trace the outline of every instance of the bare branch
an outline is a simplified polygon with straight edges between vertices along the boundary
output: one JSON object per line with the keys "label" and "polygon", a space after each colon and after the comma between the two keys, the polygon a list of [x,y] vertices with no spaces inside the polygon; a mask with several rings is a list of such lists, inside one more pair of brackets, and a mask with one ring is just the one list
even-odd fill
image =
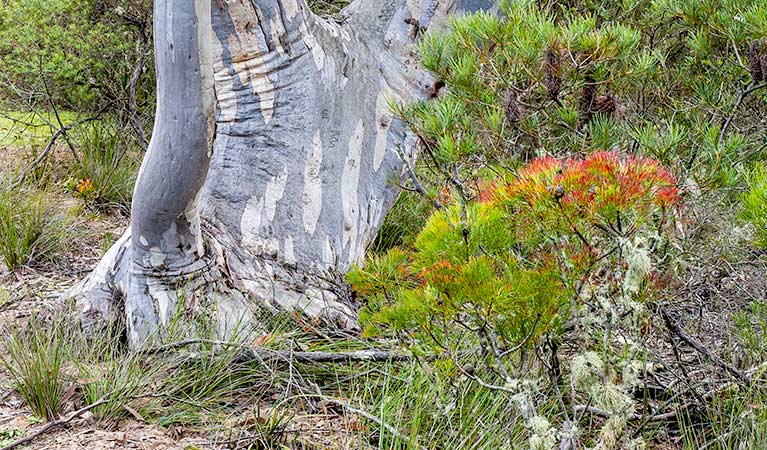
{"label": "bare branch", "polygon": [[223,347],[238,347],[247,350],[241,358],[262,360],[288,359],[304,363],[339,363],[362,362],[400,362],[416,360],[413,356],[403,353],[373,350],[364,350],[349,352],[303,352],[281,351],[264,348],[256,348],[237,342],[202,339],[189,339],[181,341],[147,349],[140,353],[147,354],[157,354],[197,344],[205,344]]}
{"label": "bare branch", "polygon": [[33,162],[28,165],[11,185],[11,188],[15,188],[23,183],[27,175],[49,155],[53,148],[56,141],[68,131],[80,125],[90,122],[98,120],[103,110],[97,113],[97,115],[81,120],[77,123],[64,126],[60,128],[52,135],[43,151],[41,152]]}
{"label": "bare branch", "polygon": [[729,365],[724,361],[684,331],[675,320],[671,318],[669,314],[665,310],[661,309],[661,313],[668,329],[693,348],[700,353],[705,356],[715,364],[729,373],[744,385],[751,386],[751,378],[739,370]]}
{"label": "bare branch", "polygon": [[741,91],[736,101],[726,119],[722,127],[719,137],[717,147],[721,148],[724,142],[727,132],[738,109],[747,96],[757,90],[767,87],[767,83],[758,84],[756,83],[752,83],[745,89]]}
{"label": "bare branch", "polygon": [[130,121],[139,138],[140,144],[145,151],[147,150],[149,143],[148,139],[141,123],[138,117],[136,93],[138,83],[143,71],[145,63],[148,44],[145,39],[141,44],[140,53],[138,59],[128,86],[129,95],[128,110],[130,117]]}
{"label": "bare branch", "polygon": [[66,133],[67,129],[64,125],[57,108],[48,84],[43,68],[41,55],[38,60],[39,68],[39,74],[43,84],[47,98],[56,119],[61,136],[64,138],[68,145],[75,160],[80,163],[79,157],[71,141]]}

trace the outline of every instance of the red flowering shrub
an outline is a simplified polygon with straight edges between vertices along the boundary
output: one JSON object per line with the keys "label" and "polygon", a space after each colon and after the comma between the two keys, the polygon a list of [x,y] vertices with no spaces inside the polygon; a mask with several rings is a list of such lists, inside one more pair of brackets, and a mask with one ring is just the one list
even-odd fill
{"label": "red flowering shrub", "polygon": [[583,160],[568,160],[553,182],[568,188],[575,194],[588,190],[588,196],[581,196],[578,200],[588,202],[598,207],[613,205],[620,207],[633,204],[639,200],[650,200],[660,204],[678,201],[674,178],[667,170],[651,159],[631,157],[621,160],[618,153],[598,152]]}
{"label": "red flowering shrub", "polygon": [[549,331],[572,313],[572,302],[581,297],[583,286],[614,292],[634,293],[649,274],[649,268],[635,269],[627,259],[632,252],[641,254],[640,261],[649,260],[649,240],[662,239],[669,210],[681,200],[675,179],[665,168],[653,160],[602,152],[580,159],[560,160],[549,157],[534,160],[508,181],[487,183],[477,202],[463,207],[458,203],[433,215],[418,236],[412,250],[393,249],[388,254],[371,260],[365,269],[356,270],[348,277],[357,291],[369,300],[368,308],[362,319],[367,323],[369,332],[379,332],[382,328],[420,333],[442,348],[448,345],[451,323],[470,328],[488,326],[511,345]]}
{"label": "red flowering shrub", "polygon": [[675,178],[662,166],[655,161],[647,158],[628,157],[623,159],[616,153],[600,152],[583,159],[562,161],[549,157],[537,159],[518,172],[518,178],[495,189],[489,200],[513,207],[525,205],[533,210],[569,218],[573,222],[590,222],[596,225],[603,226],[616,233],[625,235],[645,221],[657,214],[663,215],[667,208],[679,202],[680,198]]}

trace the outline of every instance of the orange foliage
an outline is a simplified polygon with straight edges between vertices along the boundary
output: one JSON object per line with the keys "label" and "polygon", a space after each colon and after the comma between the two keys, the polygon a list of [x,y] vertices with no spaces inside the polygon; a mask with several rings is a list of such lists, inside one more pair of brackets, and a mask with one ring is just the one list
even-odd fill
{"label": "orange foliage", "polygon": [[482,197],[491,201],[520,199],[532,207],[551,206],[553,201],[558,203],[565,212],[587,218],[603,217],[612,220],[623,211],[632,210],[641,214],[657,208],[666,208],[677,204],[680,200],[680,193],[675,178],[667,169],[652,159],[632,156],[625,158],[614,152],[597,152],[583,159],[571,159],[563,161],[550,157],[539,158],[520,170],[516,179],[496,188],[494,194],[486,194]]}
{"label": "orange foliage", "polygon": [[90,179],[82,179],[79,180],[75,189],[78,193],[82,195],[86,195],[92,192],[94,188],[94,182]]}

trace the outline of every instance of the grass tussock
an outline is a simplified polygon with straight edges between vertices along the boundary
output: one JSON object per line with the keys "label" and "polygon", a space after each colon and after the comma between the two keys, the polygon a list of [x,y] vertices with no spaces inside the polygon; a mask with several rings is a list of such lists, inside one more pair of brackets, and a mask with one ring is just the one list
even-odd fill
{"label": "grass tussock", "polygon": [[66,349],[62,344],[60,330],[47,330],[37,326],[31,326],[23,331],[16,331],[9,334],[2,343],[4,352],[8,356],[1,359],[3,365],[10,374],[14,388],[25,401],[37,417],[49,420],[55,419],[63,406],[65,392],[68,384],[64,369],[67,360]]}
{"label": "grass tussock", "polygon": [[[530,431],[521,417],[515,396],[482,386],[463,376],[452,362],[440,359],[390,363],[365,362],[334,365],[300,363],[287,360],[266,361],[247,354],[252,345],[265,345],[272,350],[298,349],[339,352],[369,348],[372,343],[354,338],[330,341],[279,319],[270,324],[266,334],[243,332],[229,345],[204,341],[165,352],[137,351],[126,348],[119,333],[107,332],[87,338],[78,328],[61,321],[56,325],[36,323],[27,329],[12,329],[3,345],[7,356],[2,363],[13,376],[13,387],[38,417],[48,420],[103,399],[107,402],[91,411],[99,427],[116,428],[126,419],[189,430],[207,435],[212,445],[238,444],[242,448],[305,448],[307,429],[317,426],[314,420],[333,418],[334,449],[357,448],[404,449],[479,449],[528,448]],[[703,448],[726,449],[765,447],[767,398],[760,389],[741,391],[734,387],[712,397],[705,411],[680,410],[678,442],[684,449]],[[668,437],[655,424],[641,431],[649,448]],[[181,330],[168,330],[157,346],[184,340]],[[564,414],[555,401],[541,407],[549,416]],[[481,365],[476,356],[468,355],[459,362],[466,368]],[[582,436],[588,437],[593,430],[583,429]]]}
{"label": "grass tussock", "polygon": [[[151,383],[154,378],[158,376],[161,366],[146,364],[143,355],[133,352],[127,352],[122,349],[121,336],[112,330],[104,330],[95,336],[86,337],[77,329],[66,341],[58,344],[68,348],[67,357],[78,383],[84,404],[94,404],[104,398],[105,402],[91,411],[97,422],[111,425],[134,414],[141,414],[130,405],[144,410],[149,404],[138,402],[146,393],[146,383]],[[87,345],[89,342],[97,345]]]}
{"label": "grass tussock", "polygon": [[54,260],[71,230],[70,223],[66,213],[54,205],[44,192],[25,188],[17,189],[0,186],[0,255],[2,261],[10,271],[27,264]]}
{"label": "grass tussock", "polygon": [[134,186],[142,152],[137,148],[115,127],[108,123],[95,122],[81,127],[73,131],[73,137],[78,149],[78,159],[72,161],[69,172],[70,178],[68,185],[75,195],[85,200],[86,204],[99,208],[119,208],[127,211],[130,206]]}

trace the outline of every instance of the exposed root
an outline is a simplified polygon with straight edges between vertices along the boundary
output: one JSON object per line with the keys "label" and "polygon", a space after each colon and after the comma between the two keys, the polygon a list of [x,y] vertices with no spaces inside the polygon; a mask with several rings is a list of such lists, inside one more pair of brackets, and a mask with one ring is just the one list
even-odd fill
{"label": "exposed root", "polygon": [[297,312],[312,319],[348,330],[358,330],[356,309],[349,292],[340,274],[292,265],[274,258],[249,254],[228,234],[207,225],[205,229],[206,255],[188,268],[162,273],[137,270],[131,256],[131,238],[129,230],[113,246],[89,276],[65,294],[65,298],[74,300],[83,328],[90,333],[116,323],[125,322],[131,345],[142,347],[178,312],[190,317],[204,317],[206,322],[214,324],[219,339],[227,339],[238,329],[257,320],[257,312],[265,307],[272,312],[282,311]]}

